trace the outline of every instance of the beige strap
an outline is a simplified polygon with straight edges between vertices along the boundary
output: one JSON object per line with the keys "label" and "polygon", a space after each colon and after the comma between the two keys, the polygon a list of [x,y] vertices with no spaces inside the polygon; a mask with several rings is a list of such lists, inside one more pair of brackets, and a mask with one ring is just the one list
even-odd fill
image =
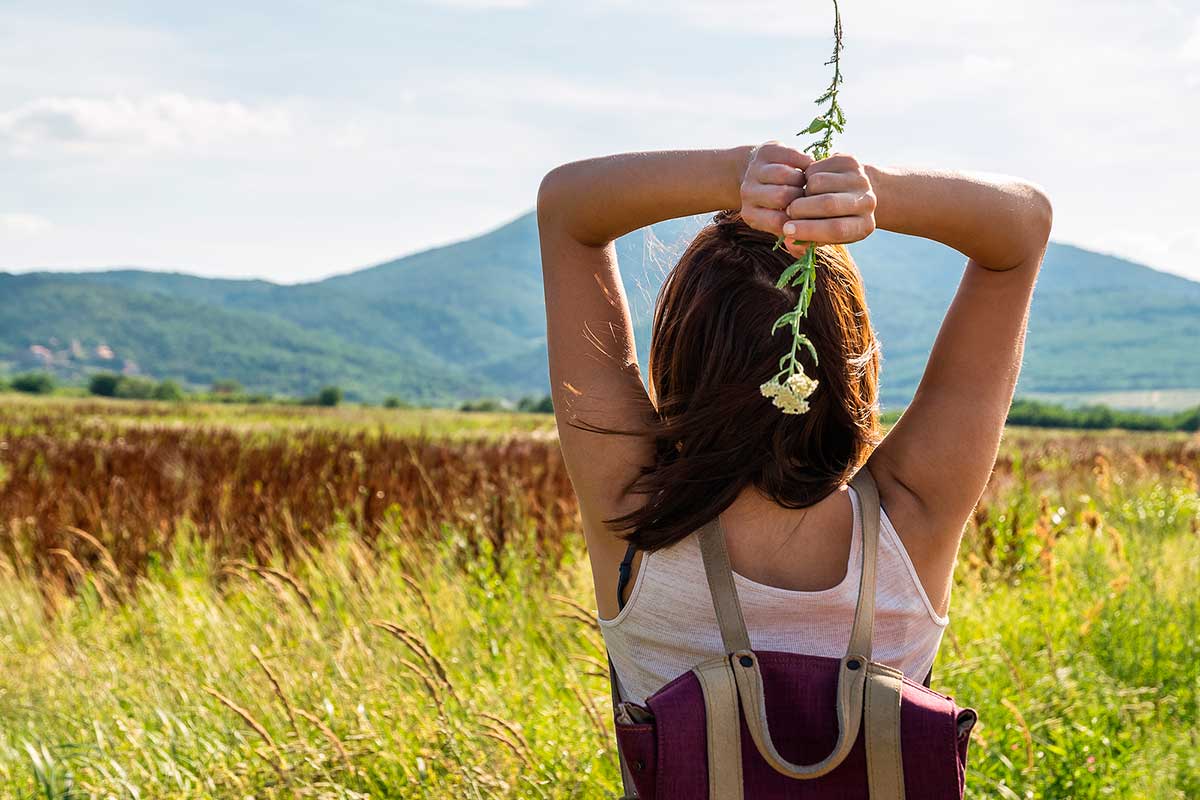
{"label": "beige strap", "polygon": [[725,538],[718,516],[705,525],[698,533],[701,554],[719,628],[726,654],[750,649],[750,643],[738,597],[729,560]]}
{"label": "beige strap", "polygon": [[743,800],[743,779],[737,686],[728,659],[721,657],[707,662],[693,669],[702,688],[705,704],[709,800]]}
{"label": "beige strap", "polygon": [[839,733],[833,751],[824,759],[812,765],[799,765],[789,762],[780,755],[771,740],[766,713],[766,703],[759,663],[751,649],[732,574],[723,532],[718,518],[705,525],[698,533],[703,561],[722,638],[750,733],[761,756],[781,774],[800,779],[821,777],[838,766],[853,747],[861,727],[874,621],[875,583],[880,511],[878,491],[868,469],[864,466],[851,482],[859,497],[857,516],[863,534],[860,587],[848,653],[842,660],[839,672],[836,705]]}
{"label": "beige strap", "polygon": [[863,715],[867,663],[858,656],[847,656],[842,659],[837,688],[836,709],[838,721],[838,738],[831,753],[820,761],[809,765],[796,764],[785,759],[775,748],[769,732],[763,683],[757,659],[752,651],[741,651],[731,656],[731,662],[745,714],[748,729],[757,748],[762,756],[775,770],[788,777],[796,779],[818,778],[832,771],[845,759],[857,740]]}
{"label": "beige strap", "polygon": [[[631,774],[618,741],[617,746],[617,751],[622,787],[622,797],[618,800],[638,800],[637,791]],[[608,661],[612,707],[614,719],[614,728],[616,723],[616,715],[621,702],[619,683],[614,664],[609,656]]]}
{"label": "beige strap", "polygon": [[905,793],[901,752],[901,704],[903,677],[901,672],[883,664],[871,663],[868,670],[865,711],[866,720],[865,737],[869,792],[870,800],[904,800]]}
{"label": "beige strap", "polygon": [[851,484],[858,496],[858,517],[862,533],[861,577],[856,610],[847,654],[856,654],[871,659],[875,608],[877,557],[880,528],[880,501],[877,486],[868,468],[864,466],[852,479]]}

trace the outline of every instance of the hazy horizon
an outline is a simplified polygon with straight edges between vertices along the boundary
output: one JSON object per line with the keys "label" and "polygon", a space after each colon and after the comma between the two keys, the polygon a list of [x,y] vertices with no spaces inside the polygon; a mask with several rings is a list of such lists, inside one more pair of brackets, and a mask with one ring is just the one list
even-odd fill
{"label": "hazy horizon", "polygon": [[[328,279],[351,274],[415,256],[425,252],[453,246],[485,236],[519,220],[532,213],[535,209],[528,209],[511,218],[473,234],[444,242],[436,243],[378,261],[334,270],[295,281],[280,280],[260,275],[204,274],[184,266],[165,265],[154,267],[132,264],[103,264],[84,266],[61,265],[49,267],[42,266],[16,269],[0,269],[0,273],[20,275],[37,274],[73,274],[103,272],[142,271],[218,280],[249,281],[260,281],[285,286],[318,283]],[[1174,272],[1122,255],[1052,238],[1050,244],[1083,249],[1097,254],[1121,259],[1147,269],[1200,283],[1200,275],[1191,275]]]}

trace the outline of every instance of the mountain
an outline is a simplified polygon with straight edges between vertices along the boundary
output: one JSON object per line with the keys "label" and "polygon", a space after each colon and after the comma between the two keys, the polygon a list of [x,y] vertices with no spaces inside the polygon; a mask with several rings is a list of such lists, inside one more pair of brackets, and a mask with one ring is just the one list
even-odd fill
{"label": "mountain", "polygon": [[[1019,392],[1084,393],[1138,389],[1200,388],[1200,289],[1200,284],[1121,259],[1058,243],[1050,243],[1034,294]],[[954,294],[965,261],[957,252],[926,240],[893,234],[875,235],[851,248],[864,274],[873,318],[883,343],[885,374],[883,378],[885,401],[902,402],[912,395],[943,314]]]}
{"label": "mountain", "polygon": [[404,342],[392,348],[356,346],[342,337],[290,320],[283,314],[201,302],[163,291],[138,291],[108,282],[110,276],[0,275],[0,352],[6,356],[10,370],[48,368],[70,379],[98,369],[117,369],[179,379],[191,385],[206,386],[221,378],[236,378],[250,389],[296,395],[310,393],[322,385],[335,382],[357,396],[373,396],[380,391],[377,375],[390,375],[389,385],[406,388],[413,398],[433,401],[472,391],[467,374]]}
{"label": "mountain", "polygon": [[[221,280],[138,270],[0,275],[0,371],[46,366],[68,377],[116,367],[204,387],[219,378],[235,378],[251,390],[300,395],[329,382],[341,385],[350,397],[377,401],[390,393],[421,402],[442,403],[486,395],[518,396],[547,390],[543,300],[535,218],[528,214],[484,235],[315,283],[288,286],[253,280]],[[1139,389],[1200,388],[1200,284],[1127,261],[1065,245],[1051,244],[1035,295],[1021,391],[1082,393]],[[874,321],[884,344],[884,403],[904,403],[914,390],[939,323],[960,277],[963,258],[946,247],[921,239],[880,232],[851,248],[865,276]],[[640,352],[645,359],[653,301],[662,278],[704,220],[683,218],[630,234],[618,242],[619,261],[633,308]]]}

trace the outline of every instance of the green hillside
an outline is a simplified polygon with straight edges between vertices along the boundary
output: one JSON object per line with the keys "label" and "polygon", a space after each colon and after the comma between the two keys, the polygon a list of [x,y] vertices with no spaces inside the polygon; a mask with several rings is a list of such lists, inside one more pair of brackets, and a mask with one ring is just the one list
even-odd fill
{"label": "green hillside", "polygon": [[[197,302],[160,292],[135,291],[78,276],[0,276],[0,362],[12,369],[48,368],[68,379],[76,379],[91,371],[130,368],[161,378],[172,378],[201,387],[221,378],[235,378],[252,390],[294,395],[308,394],[327,382],[340,384],[353,396],[366,397],[399,392],[413,399],[434,402],[475,392],[475,381],[460,370],[419,349],[366,347],[268,312],[242,310]],[[49,365],[29,352],[31,344],[40,346],[54,357]],[[97,353],[103,346],[112,352],[110,358]]]}
{"label": "green hillside", "polygon": [[[1072,246],[1051,243],[1035,292],[1019,392],[1089,393],[1138,389],[1200,388],[1200,351],[1194,345],[1200,338],[1200,283]],[[942,316],[953,295],[965,260],[951,249],[925,240],[879,232],[852,249],[866,279],[873,318],[883,340],[885,360],[884,395],[891,403],[906,400],[918,381]]]}
{"label": "green hillside", "polygon": [[[377,400],[390,393],[429,403],[492,394],[514,397],[547,390],[544,319],[536,224],[532,213],[481,236],[308,285],[284,286],[262,281],[214,280],[179,274],[126,270],[97,273],[0,276],[0,363],[12,369],[33,367],[53,357],[52,369],[69,377],[131,361],[143,372],[203,386],[216,378],[235,378],[251,390],[302,395],[325,383],[340,383],[352,398]],[[1200,284],[1076,247],[1052,244],[1036,293],[1021,392],[1081,393],[1200,388],[1200,351],[1191,345],[1200,338]],[[904,402],[914,390],[939,322],[957,284],[964,259],[943,246],[910,237],[879,233],[852,248],[866,279],[874,320],[885,345],[884,399],[889,405]],[[660,280],[703,219],[671,221],[623,238],[617,247],[644,358],[649,342],[649,319]],[[113,360],[95,356],[100,344],[114,350]]]}

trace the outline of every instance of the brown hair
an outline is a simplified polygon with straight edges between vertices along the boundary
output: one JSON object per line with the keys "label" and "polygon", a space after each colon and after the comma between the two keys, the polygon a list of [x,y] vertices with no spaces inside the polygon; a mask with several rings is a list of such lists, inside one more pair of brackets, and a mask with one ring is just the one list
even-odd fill
{"label": "brown hair", "polygon": [[820,245],[816,252],[816,288],[803,329],[817,348],[819,364],[802,351],[803,370],[819,382],[806,414],[784,415],[758,389],[777,372],[780,358],[791,345],[786,328],[768,337],[774,320],[797,305],[797,289],[775,287],[778,277],[795,258],[775,246],[775,236],[750,228],[737,212],[720,212],[701,230],[662,284],[654,312],[649,365],[649,392],[656,410],[646,435],[654,437],[656,457],[625,490],[647,496],[646,503],[633,512],[605,521],[640,549],[655,550],[681,540],[726,509],[745,486],[752,485],[783,507],[799,508],[812,505],[838,489],[866,459],[879,437],[877,390],[880,349],[869,319],[861,275],[845,246]]}

